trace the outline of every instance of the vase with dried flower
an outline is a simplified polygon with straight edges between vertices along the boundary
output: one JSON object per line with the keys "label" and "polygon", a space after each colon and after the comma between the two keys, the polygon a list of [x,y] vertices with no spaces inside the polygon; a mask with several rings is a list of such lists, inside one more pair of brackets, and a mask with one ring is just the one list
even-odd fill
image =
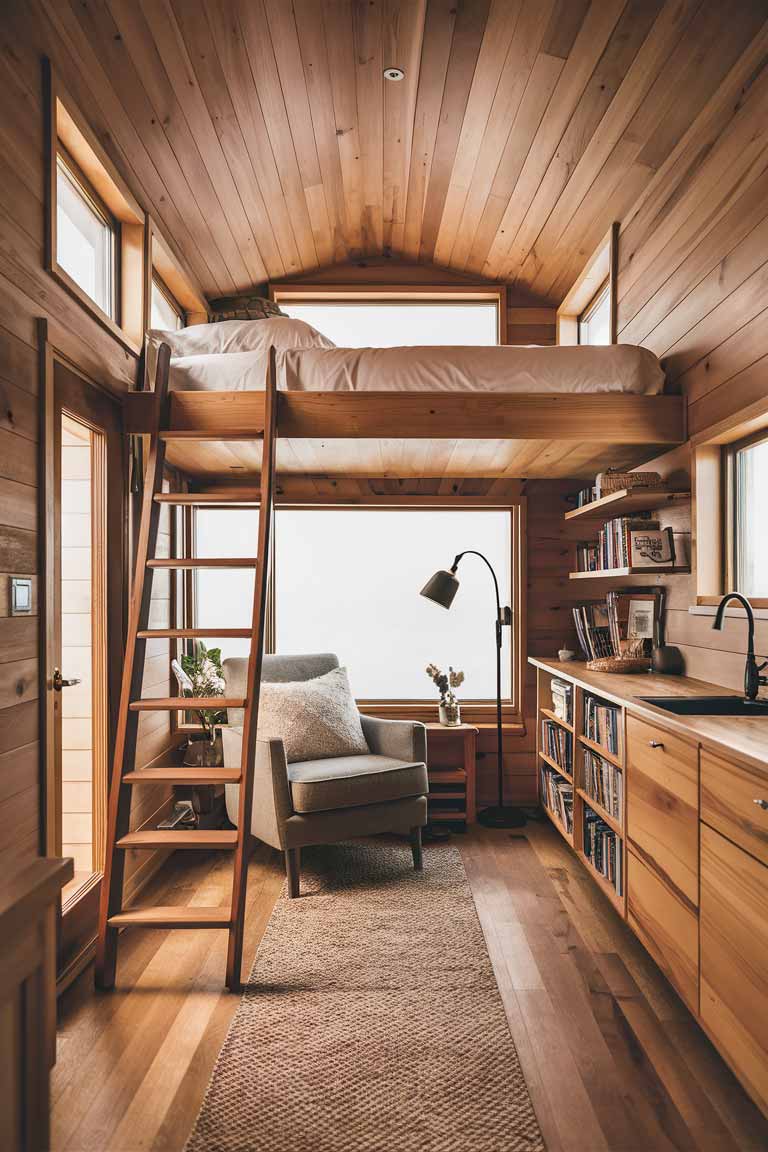
{"label": "vase with dried flower", "polygon": [[[218,648],[207,649],[203,642],[196,642],[193,653],[182,653],[180,662],[172,661],[172,668],[177,678],[183,696],[190,698],[224,696],[225,684],[222,673],[221,652]],[[202,735],[197,739],[189,738],[184,760],[185,766],[209,767],[220,766],[223,761],[221,738],[218,726],[226,720],[226,710],[193,709],[202,729]]]}
{"label": "vase with dried flower", "polygon": [[445,726],[457,726],[461,725],[460,707],[454,691],[461,686],[465,678],[463,671],[456,670],[450,665],[447,674],[433,664],[429,664],[426,669],[427,674],[433,682],[438,690],[440,696],[439,711],[439,722]]}

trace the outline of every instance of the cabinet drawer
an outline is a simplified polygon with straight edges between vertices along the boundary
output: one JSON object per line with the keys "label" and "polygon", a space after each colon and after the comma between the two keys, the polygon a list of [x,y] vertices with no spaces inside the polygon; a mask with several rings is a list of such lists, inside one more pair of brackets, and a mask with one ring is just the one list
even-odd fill
{"label": "cabinet drawer", "polygon": [[627,854],[628,922],[659,966],[693,1012],[698,1012],[698,919],[691,907],[683,903],[630,849]]}
{"label": "cabinet drawer", "polygon": [[698,749],[676,736],[632,716],[627,716],[627,835],[637,854],[656,872],[661,874],[684,901],[695,907],[698,903],[698,835],[699,813],[698,777]]}
{"label": "cabinet drawer", "polygon": [[768,1111],[768,868],[703,824],[701,834],[701,1018],[730,1064],[763,1110]]}
{"label": "cabinet drawer", "polygon": [[755,803],[756,799],[768,802],[768,779],[766,773],[742,764],[732,762],[702,749],[701,756],[701,819],[768,865],[768,811]]}

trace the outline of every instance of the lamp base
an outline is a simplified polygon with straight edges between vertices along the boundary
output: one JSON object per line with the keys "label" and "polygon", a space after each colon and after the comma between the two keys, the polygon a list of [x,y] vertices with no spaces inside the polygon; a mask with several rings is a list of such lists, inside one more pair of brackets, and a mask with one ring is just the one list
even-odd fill
{"label": "lamp base", "polygon": [[487,827],[498,828],[515,828],[524,827],[527,822],[526,817],[521,809],[507,806],[492,806],[485,809],[478,814],[478,822]]}

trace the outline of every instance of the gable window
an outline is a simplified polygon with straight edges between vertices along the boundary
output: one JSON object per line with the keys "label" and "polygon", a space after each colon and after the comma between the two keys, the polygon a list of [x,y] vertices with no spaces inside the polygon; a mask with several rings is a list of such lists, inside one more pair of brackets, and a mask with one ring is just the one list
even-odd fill
{"label": "gable window", "polygon": [[[462,565],[460,593],[447,613],[418,594],[435,569],[449,567],[457,551],[471,547],[486,554],[496,570],[503,602],[513,605],[514,628],[504,629],[502,684],[505,719],[516,710],[519,692],[519,614],[516,610],[518,521],[517,508],[436,508],[320,507],[316,508],[278,508],[275,514],[271,639],[268,650],[284,653],[332,651],[348,669],[353,687],[363,707],[432,718],[437,699],[425,671],[427,663],[457,667],[467,674],[461,701],[466,715],[483,718],[495,697],[494,614],[493,592],[485,566],[479,563]],[[240,627],[250,619],[254,571],[196,569],[191,626],[205,629]],[[241,556],[252,552],[258,529],[258,509],[194,509],[193,539],[196,556]],[[205,643],[221,647],[223,657],[248,655],[249,641],[212,638]]]}
{"label": "gable window", "polygon": [[157,273],[153,273],[151,289],[150,328],[165,331],[175,331],[184,327],[185,319],[183,310]]}
{"label": "gable window", "polygon": [[765,531],[765,511],[762,502],[768,489],[768,434],[764,430],[757,435],[730,445],[726,450],[728,498],[728,585],[750,598],[761,600],[768,598],[768,536]]}
{"label": "gable window", "polygon": [[56,258],[58,263],[107,316],[114,320],[116,313],[115,298],[117,246],[116,239],[117,223],[84,178],[76,170],[75,165],[60,151],[57,158],[57,193]]}
{"label": "gable window", "polygon": [[340,347],[449,346],[485,346],[498,344],[498,304],[494,301],[414,301],[381,299],[373,301],[332,300],[318,301],[280,301],[281,309],[292,317],[306,321]]}
{"label": "gable window", "polygon": [[578,344],[592,346],[611,344],[611,320],[610,289],[609,281],[607,279],[590,302],[585,310],[578,318]]}

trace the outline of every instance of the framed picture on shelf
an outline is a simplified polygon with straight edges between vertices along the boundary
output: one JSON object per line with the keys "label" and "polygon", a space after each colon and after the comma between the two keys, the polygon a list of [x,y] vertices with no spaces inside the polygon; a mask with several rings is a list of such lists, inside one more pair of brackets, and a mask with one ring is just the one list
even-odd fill
{"label": "framed picture on shelf", "polygon": [[666,566],[673,566],[675,562],[675,546],[672,528],[654,529],[641,528],[630,531],[630,549],[631,563],[634,568],[645,568],[652,569],[661,565]]}

